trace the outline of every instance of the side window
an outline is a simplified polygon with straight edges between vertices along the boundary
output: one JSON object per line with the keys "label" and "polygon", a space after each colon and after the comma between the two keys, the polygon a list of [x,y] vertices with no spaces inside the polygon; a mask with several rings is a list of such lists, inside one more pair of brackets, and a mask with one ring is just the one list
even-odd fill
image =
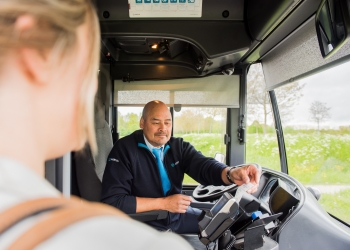
{"label": "side window", "polygon": [[250,67],[247,78],[247,115],[246,138],[246,163],[255,162],[264,167],[280,171],[281,170],[278,145],[277,140],[272,113],[269,95],[266,89],[265,81],[261,64],[260,63],[254,64]]}
{"label": "side window", "polygon": [[[226,132],[227,108],[182,108],[180,112],[174,112],[174,121],[173,128],[175,137],[182,137],[186,141],[190,143],[199,151],[204,155],[210,157],[214,157],[216,153],[226,154],[226,146],[224,143],[224,135]],[[183,184],[196,184],[196,182],[188,176],[186,175]]]}
{"label": "side window", "polygon": [[[307,186],[317,187],[321,191],[322,195],[319,201],[325,210],[344,221],[350,224],[350,113],[349,109],[350,103],[349,95],[350,91],[350,87],[348,79],[348,72],[350,67],[350,63],[346,63],[303,79],[298,82],[290,83],[275,90],[278,102],[278,106],[284,106],[288,102],[288,98],[294,98],[293,108],[286,112],[280,112],[284,134],[288,165],[289,174]],[[287,92],[291,93],[288,97],[282,94]]]}
{"label": "side window", "polygon": [[143,107],[128,107],[120,106],[122,107],[118,107],[118,126],[117,130],[119,134],[119,138],[121,138],[125,136],[130,134],[136,130],[140,129],[139,124],[140,119],[142,114]]}

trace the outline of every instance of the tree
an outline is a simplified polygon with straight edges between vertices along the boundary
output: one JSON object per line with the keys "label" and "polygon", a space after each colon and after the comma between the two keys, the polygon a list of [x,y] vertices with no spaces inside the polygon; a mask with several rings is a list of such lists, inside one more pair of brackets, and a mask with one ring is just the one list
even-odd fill
{"label": "tree", "polygon": [[332,116],[329,114],[329,110],[332,108],[326,106],[326,103],[323,103],[319,101],[313,101],[311,105],[309,110],[310,114],[311,115],[310,120],[315,122],[317,123],[318,131],[318,132],[320,131],[319,126],[320,123],[326,120]]}
{"label": "tree", "polygon": [[126,115],[122,115],[119,111],[118,113],[118,132],[119,132],[121,137],[123,137],[133,132],[134,131],[139,129],[139,122],[141,115],[142,114],[128,113]]}
{"label": "tree", "polygon": [[209,123],[209,133],[212,133],[213,129],[213,125],[215,121],[215,118],[219,116],[224,117],[225,117],[225,115],[226,109],[220,108],[201,108],[201,113],[205,115],[204,116],[212,118],[210,119],[206,119]]}
{"label": "tree", "polygon": [[[260,121],[262,120],[264,134],[266,134],[268,117],[271,116],[272,111],[271,108],[269,95],[266,86],[261,64],[255,64],[250,67],[247,82],[247,106],[248,112],[253,118],[253,120]],[[302,95],[301,91],[305,85],[298,82],[294,82],[286,85],[275,90],[276,97],[278,101],[278,106],[280,115],[284,121],[290,118],[292,114],[293,106],[298,102]]]}
{"label": "tree", "polygon": [[130,132],[132,132],[140,128],[139,125],[140,115],[138,115],[134,113],[128,113],[126,116],[126,122],[127,128],[128,128]]}
{"label": "tree", "polygon": [[193,122],[193,123],[197,122],[197,132],[199,135],[201,127],[200,126],[202,123],[203,117],[202,113],[202,109],[198,108],[192,108],[190,109],[193,113],[193,118],[192,116]]}
{"label": "tree", "polygon": [[174,123],[174,133],[182,133],[180,134],[189,133],[215,133],[220,132],[226,129],[226,109],[224,108],[183,108],[180,115],[176,116]]}
{"label": "tree", "polygon": [[176,132],[181,131],[182,134],[193,133],[191,132],[195,130],[195,124],[193,119],[195,116],[195,114],[192,109],[184,109],[181,114],[176,120],[176,125],[174,126],[176,130]]}

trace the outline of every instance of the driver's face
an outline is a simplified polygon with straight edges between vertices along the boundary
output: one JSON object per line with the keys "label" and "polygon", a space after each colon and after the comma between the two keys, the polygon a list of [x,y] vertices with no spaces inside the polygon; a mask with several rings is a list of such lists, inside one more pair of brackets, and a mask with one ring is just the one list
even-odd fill
{"label": "driver's face", "polygon": [[140,126],[143,130],[143,132],[148,141],[155,147],[159,147],[163,145],[169,141],[171,135],[172,127],[172,118],[170,113],[168,109],[165,105],[158,105],[150,109],[148,113],[145,118],[141,118],[140,122]]}

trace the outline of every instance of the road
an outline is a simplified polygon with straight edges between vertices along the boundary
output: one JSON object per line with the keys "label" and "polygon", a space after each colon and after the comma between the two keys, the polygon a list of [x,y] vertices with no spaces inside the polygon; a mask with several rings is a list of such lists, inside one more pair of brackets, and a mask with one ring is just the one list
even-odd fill
{"label": "road", "polygon": [[304,185],[307,187],[311,186],[319,189],[321,193],[324,193],[333,194],[343,190],[350,189],[350,185]]}

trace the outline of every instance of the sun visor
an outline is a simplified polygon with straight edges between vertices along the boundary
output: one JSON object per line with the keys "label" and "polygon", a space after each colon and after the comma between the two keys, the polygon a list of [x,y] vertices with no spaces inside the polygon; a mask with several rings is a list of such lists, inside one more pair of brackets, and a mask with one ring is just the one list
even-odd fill
{"label": "sun visor", "polygon": [[267,85],[267,89],[270,90],[283,85],[289,82],[293,82],[328,68],[333,67],[350,59],[350,43],[345,44],[337,53],[326,60],[322,56],[319,47],[315,26],[315,20],[313,16],[304,24],[268,53],[262,58],[262,62],[265,79]]}
{"label": "sun visor", "polygon": [[198,107],[205,106],[237,108],[239,107],[239,75],[233,75],[229,76],[225,75],[216,75],[212,76],[199,78],[193,78],[170,80],[144,81],[124,82],[120,80],[114,80],[114,105],[120,106],[124,105],[133,106],[142,106],[152,100],[159,100],[170,106],[177,104],[179,104],[184,107]]}

